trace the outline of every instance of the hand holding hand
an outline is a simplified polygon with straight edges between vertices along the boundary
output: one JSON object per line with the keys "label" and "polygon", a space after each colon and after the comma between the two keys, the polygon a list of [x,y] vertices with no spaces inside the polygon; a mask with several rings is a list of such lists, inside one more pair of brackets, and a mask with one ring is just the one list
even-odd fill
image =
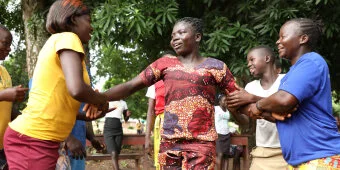
{"label": "hand holding hand", "polygon": [[249,105],[249,107],[248,112],[249,116],[261,116],[262,111],[261,111],[257,108],[256,103],[253,103]]}
{"label": "hand holding hand", "polygon": [[228,107],[232,107],[231,108],[235,107],[239,107],[246,104],[250,103],[252,100],[252,95],[250,94],[242,88],[238,87],[237,89],[239,89],[229,94],[226,99],[227,99],[227,101]]}

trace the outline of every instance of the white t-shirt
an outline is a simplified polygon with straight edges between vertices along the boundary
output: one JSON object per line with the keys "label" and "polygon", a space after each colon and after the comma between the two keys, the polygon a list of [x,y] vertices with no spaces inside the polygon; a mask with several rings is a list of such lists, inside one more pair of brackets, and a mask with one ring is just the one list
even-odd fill
{"label": "white t-shirt", "polygon": [[121,119],[122,117],[123,111],[128,109],[126,102],[122,100],[118,101],[113,101],[109,102],[109,108],[113,108],[115,107],[116,109],[110,112],[105,115],[105,118],[116,118]]}
{"label": "white t-shirt", "polygon": [[151,85],[153,86],[148,87],[147,94],[146,92],[146,97],[150,98],[155,99],[156,96],[155,91],[155,85]]}
{"label": "white t-shirt", "polygon": [[[276,127],[276,124],[263,119],[257,119],[256,132],[256,146],[274,148],[279,148],[280,146],[278,131]],[[247,84],[245,88],[246,91],[257,96],[263,97],[267,97],[278,91],[281,79],[284,77],[284,74],[279,74],[279,76],[278,77],[270,88],[266,90],[263,89],[260,83],[260,80],[255,80]]]}
{"label": "white t-shirt", "polygon": [[215,106],[215,128],[217,133],[220,134],[226,135],[226,134],[230,133],[228,125],[228,122],[230,118],[230,115],[228,110],[227,109],[225,113],[220,106]]}

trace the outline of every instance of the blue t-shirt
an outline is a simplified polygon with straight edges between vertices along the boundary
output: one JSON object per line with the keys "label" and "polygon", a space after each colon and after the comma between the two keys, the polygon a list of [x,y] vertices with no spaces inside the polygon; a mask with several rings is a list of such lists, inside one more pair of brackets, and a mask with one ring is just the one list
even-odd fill
{"label": "blue t-shirt", "polygon": [[333,155],[340,154],[340,135],[338,132],[336,121],[332,114],[332,110],[331,89],[329,71],[328,67],[324,59],[318,54],[314,52],[303,54],[298,60],[290,69],[290,70],[282,80],[280,85],[279,90],[283,90],[291,94],[297,98],[299,102],[299,107],[292,115],[292,117],[284,121],[277,121],[277,127],[279,132],[279,136],[284,158],[291,165],[295,166],[308,161]]}

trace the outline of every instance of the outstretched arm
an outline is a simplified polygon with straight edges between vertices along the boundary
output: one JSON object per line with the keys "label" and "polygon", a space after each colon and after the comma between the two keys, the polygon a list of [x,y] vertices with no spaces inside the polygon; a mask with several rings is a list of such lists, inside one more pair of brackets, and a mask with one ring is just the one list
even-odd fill
{"label": "outstretched arm", "polygon": [[151,151],[150,146],[151,132],[154,127],[155,117],[155,109],[154,111],[155,105],[155,99],[149,98],[148,106],[147,117],[146,129],[145,142],[145,149],[146,153],[150,154]]}
{"label": "outstretched arm", "polygon": [[142,82],[142,79],[138,76],[136,76],[136,77],[129,81],[125,83],[117,85],[111,88],[105,92],[104,93],[108,98],[109,102],[110,101],[120,100],[121,99],[129,96],[135,92],[147,86]]}

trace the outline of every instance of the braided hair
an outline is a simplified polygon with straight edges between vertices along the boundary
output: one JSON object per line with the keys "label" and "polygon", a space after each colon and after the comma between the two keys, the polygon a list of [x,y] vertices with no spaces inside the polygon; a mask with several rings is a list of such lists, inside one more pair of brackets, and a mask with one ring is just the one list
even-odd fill
{"label": "braided hair", "polygon": [[307,18],[296,18],[288,21],[286,22],[294,22],[298,23],[300,32],[301,34],[305,34],[309,37],[309,41],[307,42],[307,46],[308,45],[313,49],[316,47],[321,37],[322,33],[322,29],[323,25],[322,25],[321,21],[314,20]]}
{"label": "braided hair", "polygon": [[185,17],[180,19],[176,22],[175,26],[178,23],[182,22],[190,24],[193,28],[196,33],[200,33],[202,36],[203,38],[203,25],[204,27],[202,19],[190,17]]}

